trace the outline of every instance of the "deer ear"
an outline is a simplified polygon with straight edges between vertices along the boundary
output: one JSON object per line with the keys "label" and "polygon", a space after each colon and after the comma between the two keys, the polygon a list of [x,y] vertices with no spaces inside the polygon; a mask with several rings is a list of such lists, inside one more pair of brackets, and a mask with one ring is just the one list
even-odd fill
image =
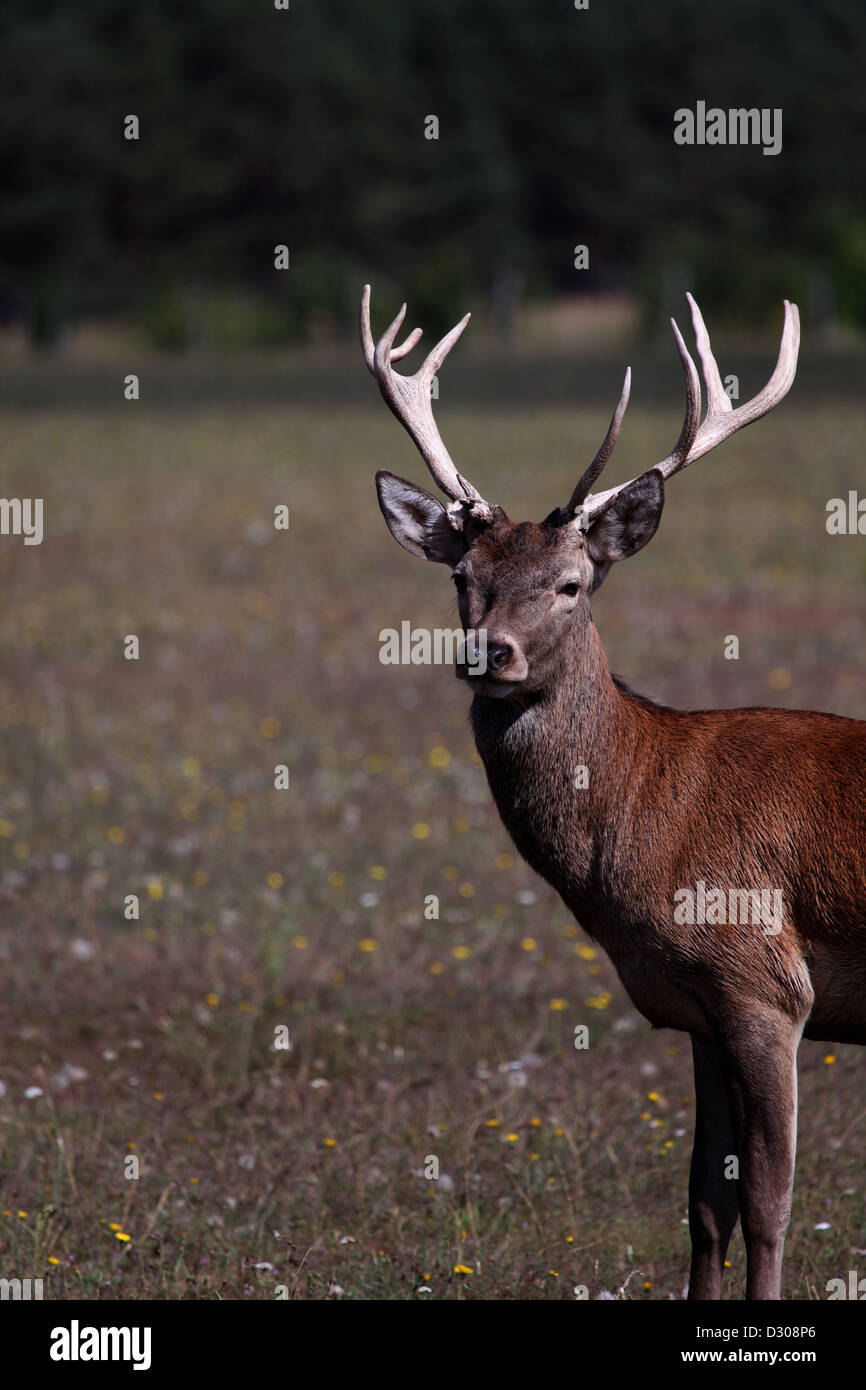
{"label": "deer ear", "polygon": [[465,554],[467,547],[465,536],[453,528],[443,505],[424,489],[385,470],[376,472],[376,484],[380,508],[391,533],[401,546],[414,556],[453,565]]}
{"label": "deer ear", "polygon": [[651,469],[632,482],[614,497],[609,505],[587,532],[587,551],[601,574],[595,586],[600,583],[613,563],[636,553],[648,543],[656,532],[664,505],[664,488],[662,476],[657,469]]}

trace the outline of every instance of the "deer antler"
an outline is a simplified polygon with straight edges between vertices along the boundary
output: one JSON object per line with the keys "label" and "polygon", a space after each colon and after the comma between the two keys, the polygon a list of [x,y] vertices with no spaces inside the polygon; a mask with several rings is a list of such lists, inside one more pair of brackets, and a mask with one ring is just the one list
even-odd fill
{"label": "deer antler", "polygon": [[626,371],[621,397],[610,423],[606,436],[593,461],[581,477],[566,507],[566,512],[573,513],[588,495],[592,486],[603,470],[616,445],[630,393],[631,371],[630,366]]}
{"label": "deer antler", "polygon": [[466,515],[470,513],[479,520],[490,521],[491,511],[489,505],[472,485],[457,470],[442,440],[435,422],[431,400],[431,386],[433,378],[469,321],[469,313],[432,349],[414,376],[405,376],[393,371],[392,362],[406,356],[422,335],[422,329],[415,329],[398,348],[393,345],[406,313],[405,302],[391,324],[374,346],[370,320],[370,285],[363,288],[360,309],[360,335],[366,365],[378,382],[383,397],[391,410],[413,439],[438,486],[453,502],[447,513],[455,529],[461,529]]}
{"label": "deer antler", "polygon": [[[735,409],[724,390],[705,324],[699,308],[691,294],[687,294],[707,396],[707,413],[700,426],[701,392],[697,370],[675,321],[671,322],[684,373],[686,388],[686,408],[681,434],[671,453],[655,466],[666,480],[712,450],[732,434],[771,411],[788,392],[795,377],[800,337],[799,313],[796,304],[785,300],[785,317],[777,364],[769,381],[756,396]],[[602,448],[576,489],[569,506],[570,511],[582,506],[581,522],[585,528],[629,483],[587,497],[586,490],[598,476],[615,443],[628,394],[626,387]]]}

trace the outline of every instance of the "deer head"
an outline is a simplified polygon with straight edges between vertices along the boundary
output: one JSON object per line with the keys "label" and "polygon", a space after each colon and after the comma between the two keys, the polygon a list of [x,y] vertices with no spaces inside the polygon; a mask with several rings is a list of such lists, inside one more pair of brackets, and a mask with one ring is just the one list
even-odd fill
{"label": "deer head", "polygon": [[405,304],[375,346],[370,325],[370,286],[363,288],[359,329],[365,360],[391,410],[413,438],[438,486],[450,501],[447,508],[424,489],[383,469],[376,473],[379,504],[392,535],[411,554],[450,566],[464,631],[487,631],[487,670],[481,676],[460,665],[456,671],[477,693],[496,698],[537,694],[549,684],[561,664],[562,643],[570,632],[577,642],[591,623],[589,600],[615,562],[637,553],[655,534],[663,510],[665,481],[717,446],[730,435],[770,411],[786,395],[794,379],[799,343],[799,317],[796,305],[785,301],[784,326],[776,368],[762,392],[734,410],[723,388],[702,315],[692,295],[687,295],[707,394],[707,411],[702,423],[699,375],[674,319],[671,323],[685,378],[686,405],[682,431],[670,455],[633,480],[604,492],[590,492],[615,448],[630,392],[630,368],[604,441],[567,502],[538,523],[512,523],[500,507],[490,505],[456,469],[436,427],[431,402],[431,381],[470,319],[468,314],[435,346],[414,376],[399,375],[392,366],[415,346],[422,332],[416,328],[399,347],[393,346],[406,312]]}

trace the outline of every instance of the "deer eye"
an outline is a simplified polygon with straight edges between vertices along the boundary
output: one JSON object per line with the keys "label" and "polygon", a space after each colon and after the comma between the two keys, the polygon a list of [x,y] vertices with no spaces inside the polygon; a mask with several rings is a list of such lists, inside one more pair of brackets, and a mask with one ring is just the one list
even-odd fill
{"label": "deer eye", "polygon": [[570,581],[561,587],[558,591],[561,594],[566,596],[573,597],[577,595],[579,591],[579,581]]}

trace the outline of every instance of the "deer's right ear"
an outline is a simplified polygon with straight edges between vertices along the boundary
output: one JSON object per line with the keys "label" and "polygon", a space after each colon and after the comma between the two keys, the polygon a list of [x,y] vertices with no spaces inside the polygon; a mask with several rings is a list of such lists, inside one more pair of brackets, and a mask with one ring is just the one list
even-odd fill
{"label": "deer's right ear", "polygon": [[376,472],[376,482],[379,505],[390,532],[402,547],[417,557],[453,565],[457,563],[465,553],[467,545],[464,535],[453,528],[443,505],[424,489],[384,469]]}

